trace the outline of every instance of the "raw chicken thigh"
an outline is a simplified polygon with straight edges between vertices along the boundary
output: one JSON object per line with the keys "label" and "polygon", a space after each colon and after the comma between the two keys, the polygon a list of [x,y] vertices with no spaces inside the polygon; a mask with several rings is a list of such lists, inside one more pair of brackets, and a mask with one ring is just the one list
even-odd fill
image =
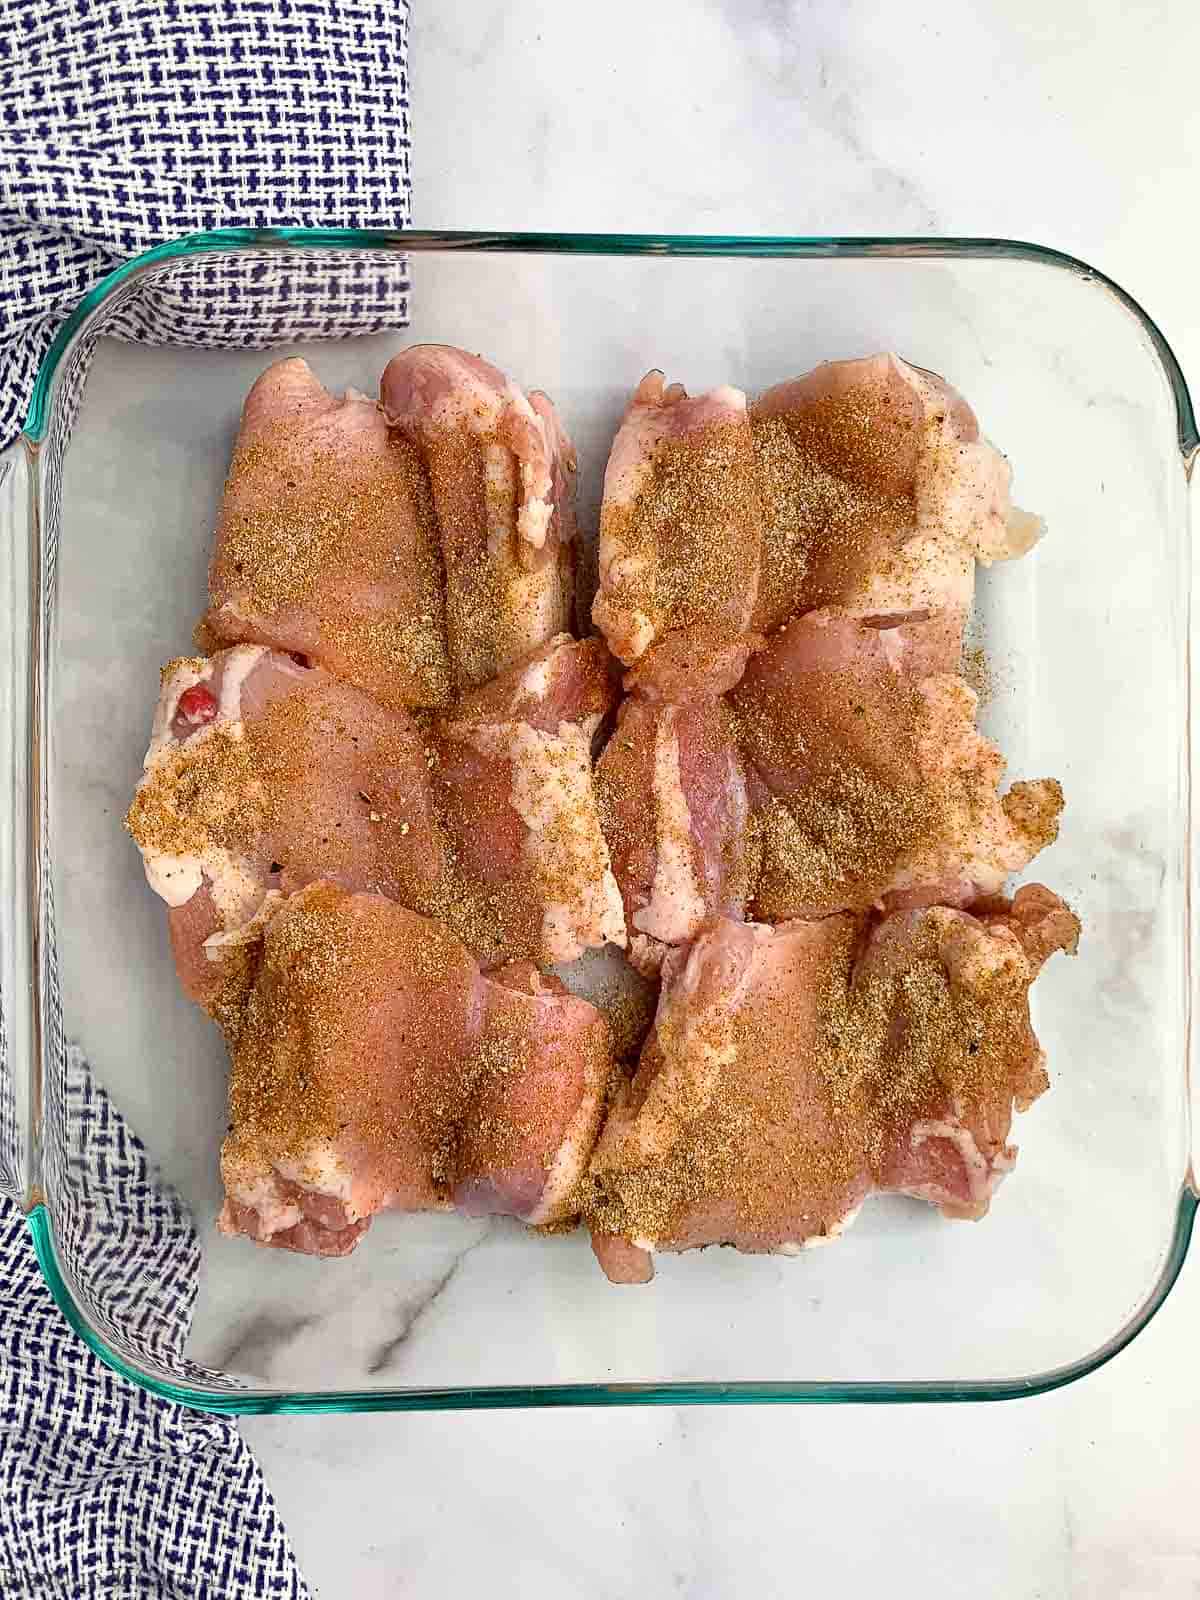
{"label": "raw chicken thigh", "polygon": [[764,511],[762,574],[753,626],[765,632],[801,612],[834,605],[861,617],[898,618],[921,612],[942,620],[945,669],[955,669],[962,628],[972,602],[975,560],[988,563],[1025,553],[1043,532],[1040,520],[1012,507],[1009,497],[1010,469],[1003,456],[981,438],[977,421],[968,404],[944,380],[889,353],[857,360],[830,362],[766,392],[751,407],[751,417]]}
{"label": "raw chicken thigh", "polygon": [[206,650],[233,643],[259,643],[307,657],[390,708],[444,705],[450,690],[442,584],[432,503],[420,459],[410,443],[393,433],[375,401],[351,391],[338,400],[327,391],[302,359],[274,364],[257,380],[246,400],[222,505],[210,573],[210,607],[197,635]]}
{"label": "raw chicken thigh", "polygon": [[1055,950],[1075,951],[1080,923],[1058,897],[1040,885],[1030,885],[992,912],[977,916],[939,906],[889,915],[872,932],[854,973],[852,998],[863,1014],[887,1020],[886,1043],[875,1075],[874,1100],[878,1108],[872,1155],[876,1186],[938,1204],[946,1216],[976,1219],[985,1215],[996,1187],[1015,1164],[1016,1150],[1007,1143],[1013,1107],[1024,1112],[1048,1086],[1044,1057],[1030,1024],[1027,994],[1045,959]]}
{"label": "raw chicken thigh", "polygon": [[384,708],[319,668],[307,668],[262,646],[239,646],[211,657],[180,659],[166,666],[145,769],[127,819],[151,885],[168,904],[171,935],[181,982],[192,999],[218,1006],[228,984],[242,982],[246,943],[258,937],[253,921],[271,894],[287,894],[318,878],[332,878],[350,888],[379,891],[420,909],[429,904],[446,871],[442,843],[431,812],[425,744],[409,713]]}
{"label": "raw chicken thigh", "polygon": [[448,930],[385,899],[318,882],[290,899],[267,924],[260,963],[231,1052],[229,1128],[221,1159],[227,1201],[220,1220],[221,1230],[315,1254],[343,1254],[354,1246],[372,1214],[388,1206],[420,1211],[447,1203],[434,1174],[435,1155],[453,1135],[454,1119],[445,1086],[461,1068],[481,1034],[483,987],[476,963]]}
{"label": "raw chicken thigh", "polygon": [[500,1212],[541,1224],[569,1216],[576,1184],[593,1143],[611,1070],[607,1027],[597,1010],[526,967],[508,968],[489,981],[448,928],[383,899],[320,882],[292,897],[267,925],[259,968],[231,1049],[230,1128],[221,1157],[227,1199],[219,1226],[269,1244],[322,1256],[348,1253],[377,1211],[445,1209],[457,1204],[473,1214]]}
{"label": "raw chicken thigh", "polygon": [[759,577],[760,514],[744,394],[725,386],[693,399],[655,370],[641,380],[607,461],[601,524],[600,587],[592,612],[612,651],[629,666],[619,723],[597,767],[605,829],[625,907],[632,962],[645,974],[657,972],[666,949],[692,939],[707,919],[727,911],[740,913],[748,890],[746,780],[721,695],[738,681],[761,639],[748,633]]}
{"label": "raw chicken thigh", "polygon": [[1050,955],[1060,950],[1075,952],[1081,930],[1080,920],[1059,897],[1043,885],[1035,883],[1020,887],[1010,899],[1004,895],[983,898],[970,908],[973,914],[991,930],[1005,929],[1017,939],[1035,978]]}
{"label": "raw chicken thigh", "polygon": [[714,694],[727,685],[732,643],[736,663],[739,639],[749,628],[758,590],[762,518],[744,393],[726,386],[690,399],[681,384],[666,386],[662,372],[652,371],[639,383],[614,442],[605,473],[599,549],[600,587],[591,614],[614,654],[628,666],[638,664],[640,685],[647,688],[658,679],[657,652],[668,649],[662,672],[696,690]]}
{"label": "raw chicken thigh", "polygon": [[700,624],[668,635],[623,676],[624,691],[649,701],[678,705],[694,698],[711,698],[724,694],[740,680],[751,655],[763,645],[762,637],[754,634],[729,635],[718,625]]}
{"label": "raw chicken thigh", "polygon": [[1007,1139],[1014,1107],[1025,1109],[1046,1086],[1044,1060],[1029,1022],[1027,990],[1049,950],[1074,947],[1079,923],[1058,899],[1037,885],[981,917],[940,907],[895,913],[864,938],[861,920],[845,915],[767,926],[722,920],[664,962],[664,985],[655,1029],[633,1081],[618,1095],[581,1192],[597,1258],[614,1282],[645,1282],[652,1274],[649,1253],[725,1242],[745,1251],[791,1252],[839,1234],[871,1191],[899,1191],[937,1204],[950,1216],[979,1217],[1016,1156]]}
{"label": "raw chicken thigh", "polygon": [[644,1281],[651,1275],[645,1253],[730,1242],[747,1251],[792,1251],[809,1241],[835,1235],[853,1218],[871,1186],[865,1146],[865,1107],[855,1082],[838,1078],[825,1040],[829,996],[846,991],[857,934],[856,919],[844,916],[772,927],[720,919],[689,947],[667,955],[657,1021],[634,1080],[618,1094],[592,1161],[585,1210],[599,1262],[614,1281]]}
{"label": "raw chicken thigh", "polygon": [[1003,758],[975,727],[976,695],[958,675],[928,669],[938,660],[936,618],[885,628],[833,609],[790,620],[753,659],[730,698],[744,756],[751,765],[762,863],[754,900],[756,915],[777,919],[900,904],[963,904],[995,892],[1055,837],[1063,795],[1055,780],[1016,783],[1002,796]]}
{"label": "raw chicken thigh", "polygon": [[449,346],[418,344],[390,360],[381,381],[381,403],[390,421],[417,451],[428,475],[445,578],[446,612],[454,684],[460,689],[482,684],[571,624],[574,608],[575,452],[548,397],[536,391],[527,396],[491,363]]}
{"label": "raw chicken thigh", "polygon": [[668,705],[635,695],[623,701],[617,726],[597,764],[596,777],[603,824],[624,906],[632,961],[643,974],[657,972],[667,947],[690,941],[710,918],[724,913],[741,915],[753,869],[747,855],[747,795],[744,769],[733,736],[730,714],[722,700],[706,697]]}
{"label": "raw chicken thigh", "polygon": [[441,911],[486,968],[519,957],[547,964],[573,961],[587,948],[626,943],[623,911],[599,817],[592,765],[592,744],[599,725],[614,704],[615,692],[603,647],[598,640],[579,642],[560,634],[487,685],[462,695],[452,713],[435,721],[431,761],[435,800],[449,850],[450,869]]}

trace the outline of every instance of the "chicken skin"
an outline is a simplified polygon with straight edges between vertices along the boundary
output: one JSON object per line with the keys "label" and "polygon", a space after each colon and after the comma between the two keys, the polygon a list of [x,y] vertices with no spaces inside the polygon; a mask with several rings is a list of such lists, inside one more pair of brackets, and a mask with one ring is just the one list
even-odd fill
{"label": "chicken skin", "polygon": [[206,652],[236,642],[262,644],[310,659],[391,709],[445,705],[451,686],[440,563],[429,487],[418,454],[410,443],[390,429],[375,400],[351,391],[335,399],[300,358],[269,367],[248,393],[222,504],[209,576],[210,606],[197,633]]}
{"label": "chicken skin", "polygon": [[589,1168],[583,1203],[599,1262],[614,1282],[645,1282],[652,1274],[650,1254],[724,1242],[744,1251],[790,1253],[840,1234],[871,1192],[898,1191],[937,1204],[950,1217],[980,1217],[1017,1154],[1007,1141],[1014,1107],[1024,1109],[1047,1087],[1044,1060],[1029,1022],[1028,989],[1048,953],[1075,947],[1079,923],[1057,897],[1035,885],[980,915],[939,907],[893,913],[870,930],[849,914],[776,925],[718,921],[688,948],[668,955],[656,1025],[633,1080],[619,1093]]}
{"label": "chicken skin", "polygon": [[862,359],[830,362],[767,391],[750,408],[764,515],[762,579],[752,625],[764,633],[805,612],[833,605],[862,618],[901,618],[917,614],[938,619],[944,670],[956,670],[963,626],[972,602],[975,562],[988,564],[1025,553],[1043,532],[1040,520],[1011,506],[1009,465],[981,436],[976,418],[962,397],[942,379],[889,353]]}
{"label": "chicken skin", "polygon": [[391,359],[381,379],[381,404],[391,424],[418,454],[428,478],[445,581],[446,613],[453,683],[459,691],[485,683],[550,638],[571,627],[574,607],[575,451],[548,396],[536,391],[527,396],[490,362],[449,346],[418,344]]}
{"label": "chicken skin", "polygon": [[375,1213],[385,1209],[413,1211],[459,1207],[472,1214],[503,1213],[537,1224],[569,1217],[577,1182],[595,1138],[611,1071],[608,1026],[594,1007],[527,967],[507,968],[489,980],[443,923],[417,915],[384,898],[318,882],[289,899],[266,926],[259,963],[231,1049],[230,1129],[221,1154],[226,1201],[220,1220],[221,1231],[313,1255],[342,1255],[353,1249]]}

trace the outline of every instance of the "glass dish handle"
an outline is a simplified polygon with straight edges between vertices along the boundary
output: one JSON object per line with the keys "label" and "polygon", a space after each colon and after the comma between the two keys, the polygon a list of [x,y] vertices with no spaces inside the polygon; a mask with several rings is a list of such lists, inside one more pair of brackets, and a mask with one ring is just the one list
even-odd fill
{"label": "glass dish handle", "polygon": [[36,600],[36,513],[32,493],[36,471],[35,451],[23,437],[0,455],[0,1192],[28,1211],[39,1197],[35,1134],[40,1121],[38,1029],[33,921],[37,887],[36,812],[31,786],[37,713],[30,670],[38,639],[41,612]]}

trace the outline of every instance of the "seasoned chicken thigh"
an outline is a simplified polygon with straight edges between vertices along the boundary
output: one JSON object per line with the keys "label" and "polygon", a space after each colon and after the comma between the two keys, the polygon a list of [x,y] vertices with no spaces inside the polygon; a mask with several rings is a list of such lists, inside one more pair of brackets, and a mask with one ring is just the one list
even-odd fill
{"label": "seasoned chicken thigh", "polygon": [[429,906],[446,870],[441,836],[433,817],[424,740],[409,713],[384,707],[318,668],[307,668],[261,646],[238,646],[208,658],[183,658],[166,666],[145,769],[126,822],[144,858],[147,880],[168,904],[172,941],[182,985],[193,1000],[217,1005],[228,982],[241,979],[247,944],[258,938],[255,928],[246,929],[272,895],[287,894],[318,878],[334,879],[349,888],[374,890],[418,908]]}
{"label": "seasoned chicken thigh", "polygon": [[381,401],[389,420],[418,453],[428,475],[444,571],[449,647],[455,687],[461,689],[483,684],[572,623],[574,603],[575,453],[550,400],[538,391],[527,396],[491,363],[450,346],[418,344],[391,359],[381,380]]}
{"label": "seasoned chicken thigh", "polygon": [[616,727],[597,765],[596,778],[603,826],[624,904],[632,962],[644,973],[656,972],[668,947],[688,942],[712,916],[742,912],[753,870],[748,858],[746,777],[733,735],[730,714],[721,700],[705,697],[668,705],[633,695],[623,702]]}
{"label": "seasoned chicken thigh", "polygon": [[826,1041],[832,997],[846,994],[858,931],[856,918],[843,916],[776,927],[720,919],[689,947],[667,954],[656,1025],[635,1077],[617,1096],[591,1163],[584,1207],[599,1262],[614,1281],[645,1281],[651,1275],[645,1253],[729,1242],[744,1250],[791,1253],[812,1240],[834,1236],[853,1219],[871,1185],[865,1138],[866,1105],[853,1075],[840,1076]]}
{"label": "seasoned chicken thigh", "polygon": [[730,698],[743,754],[752,769],[751,787],[762,859],[754,912],[772,920],[900,904],[941,903],[960,906],[995,892],[1055,837],[1063,793],[1054,779],[1017,783],[1001,795],[1004,759],[975,726],[976,696],[960,677],[928,668],[937,660],[938,619],[882,627],[830,608],[790,620],[754,658]]}
{"label": "seasoned chicken thigh", "polygon": [[577,1216],[576,1186],[588,1163],[599,1131],[613,1067],[610,1028],[593,1004],[569,994],[562,982],[524,961],[508,965],[484,980],[485,1017],[481,1037],[467,1068],[475,1084],[453,1148],[452,1196],[456,1207],[472,1215],[503,1213],[541,1226]]}
{"label": "seasoned chicken thigh", "polygon": [[266,927],[261,961],[231,1048],[230,1129],[221,1157],[227,1200],[219,1222],[223,1231],[306,1253],[337,1256],[353,1249],[373,1214],[383,1209],[424,1210],[458,1206],[472,1214],[504,1213],[537,1224],[570,1217],[576,1183],[594,1142],[611,1068],[608,1028],[596,1009],[529,967],[511,967],[486,980],[464,947],[442,923],[416,915],[385,899],[319,882],[289,899]]}
{"label": "seasoned chicken thigh", "polygon": [[996,1187],[1015,1164],[1016,1150],[1007,1143],[1014,1106],[1024,1112],[1048,1086],[1045,1059],[1029,1021],[1028,990],[1048,955],[1056,950],[1075,951],[1080,923],[1064,903],[1039,884],[1020,889],[1010,905],[979,917],[940,906],[889,915],[874,929],[854,970],[850,1012],[882,1034],[884,1041],[870,1087],[874,1112],[870,1152],[876,1187],[929,1201],[951,1217],[978,1218],[985,1215]]}
{"label": "seasoned chicken thigh", "polygon": [[976,560],[986,564],[1025,553],[1043,532],[1040,520],[1012,507],[1009,496],[1010,466],[981,436],[977,420],[964,399],[943,380],[890,354],[828,363],[765,392],[750,409],[764,513],[762,577],[753,626],[767,632],[794,615],[833,605],[864,618],[900,618],[920,613],[942,619],[943,670],[956,670],[963,625],[971,604]]}
{"label": "seasoned chicken thigh", "polygon": [[458,1105],[449,1091],[480,1036],[484,1005],[482,978],[467,951],[446,928],[375,895],[354,894],[320,882],[292,897],[267,925],[261,961],[231,1052],[230,1127],[220,1161],[227,1199],[220,1221],[221,1230],[312,1254],[343,1254],[353,1248],[372,1214],[387,1207],[421,1211],[446,1204],[446,1192],[433,1173],[435,1153],[452,1138]]}
{"label": "seasoned chicken thigh", "polygon": [[599,817],[592,765],[592,740],[616,698],[605,651],[599,640],[579,642],[560,634],[488,684],[463,695],[451,713],[435,721],[430,760],[435,801],[449,851],[449,869],[440,911],[486,967],[526,958],[545,964],[574,961],[585,949],[625,943],[624,915]]}
{"label": "seasoned chicken thigh", "polygon": [[269,367],[248,394],[221,508],[209,579],[211,605],[197,633],[206,650],[233,643],[259,643],[307,657],[391,709],[445,705],[450,689],[441,571],[432,503],[420,457],[409,442],[391,431],[375,400],[352,392],[335,399],[300,358]]}
{"label": "seasoned chicken thigh", "polygon": [[941,907],[890,914],[865,936],[860,919],[845,915],[768,926],[722,920],[664,962],[664,985],[655,1026],[634,1080],[619,1093],[580,1191],[597,1258],[613,1282],[645,1282],[652,1274],[650,1253],[720,1243],[787,1254],[838,1235],[872,1191],[899,1191],[940,1206],[949,1217],[980,1217],[1017,1154],[1007,1141],[1014,1107],[1024,1109],[1047,1087],[1044,1060],[1029,1022],[1028,990],[1046,954],[1075,946],[1079,923],[1061,901],[1038,885],[979,917]]}

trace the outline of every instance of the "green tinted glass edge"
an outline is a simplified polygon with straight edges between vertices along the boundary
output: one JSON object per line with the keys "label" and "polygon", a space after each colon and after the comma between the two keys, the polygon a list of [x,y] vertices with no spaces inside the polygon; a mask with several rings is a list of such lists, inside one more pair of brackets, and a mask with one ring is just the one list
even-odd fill
{"label": "green tinted glass edge", "polygon": [[635,1405],[735,1404],[926,1403],[1009,1400],[1044,1393],[1070,1384],[1103,1366],[1137,1337],[1167,1299],[1185,1260],[1200,1199],[1187,1188],[1181,1194],[1168,1255],[1152,1291],[1132,1318],[1105,1343],[1078,1361],[1026,1378],[1004,1381],[865,1383],[841,1382],[774,1382],[594,1384],[296,1393],[220,1393],[156,1378],[140,1370],[104,1342],[77,1306],[58,1267],[49,1212],[41,1203],[27,1215],[38,1261],[55,1300],[73,1329],[102,1362],[125,1378],[161,1398],[205,1412],[230,1415],[378,1411],[431,1411]]}
{"label": "green tinted glass edge", "polygon": [[1105,288],[1143,327],[1165,372],[1174,399],[1179,447],[1185,458],[1200,444],[1200,435],[1186,379],[1166,337],[1138,301],[1111,278],[1076,257],[1049,247],[1012,239],[899,236],[751,236],[572,233],[516,233],[497,231],[363,230],[282,228],[278,229],[232,229],[193,234],[156,247],[124,263],[96,285],[64,323],[40,367],[24,433],[37,444],[45,434],[52,383],[60,357],[89,317],[124,281],[155,263],[203,253],[269,247],[310,249],[423,251],[452,249],[496,253],[594,254],[624,256],[710,256],[778,258],[891,257],[901,258],[1022,260],[1061,270]]}
{"label": "green tinted glass edge", "polygon": [[[1135,1315],[1105,1343],[1080,1360],[1029,1378],[996,1382],[816,1383],[735,1382],[491,1387],[476,1389],[223,1394],[153,1377],[130,1363],[99,1336],[73,1298],[57,1264],[50,1214],[42,1202],[27,1215],[39,1264],[58,1307],[85,1344],[112,1370],[159,1397],[208,1413],[233,1414],[449,1410],[645,1404],[900,1403],[1007,1400],[1052,1391],[1097,1370],[1135,1338],[1157,1312],[1172,1289],[1186,1257],[1200,1200],[1189,1186],[1180,1195],[1170,1247],[1157,1282]],[[59,330],[38,372],[24,436],[35,445],[45,436],[54,378],[62,356],[92,315],[124,282],[158,262],[204,253],[267,247],[413,251],[457,249],[482,252],[789,258],[869,257],[1019,260],[1067,271],[1106,290],[1139,322],[1151,343],[1173,394],[1178,445],[1186,463],[1200,445],[1200,433],[1185,376],[1165,336],[1139,303],[1112,279],[1075,257],[1048,247],[1015,240],[973,238],[654,235],[296,229],[230,229],[190,235],[157,247],[120,265],[88,294]]]}

